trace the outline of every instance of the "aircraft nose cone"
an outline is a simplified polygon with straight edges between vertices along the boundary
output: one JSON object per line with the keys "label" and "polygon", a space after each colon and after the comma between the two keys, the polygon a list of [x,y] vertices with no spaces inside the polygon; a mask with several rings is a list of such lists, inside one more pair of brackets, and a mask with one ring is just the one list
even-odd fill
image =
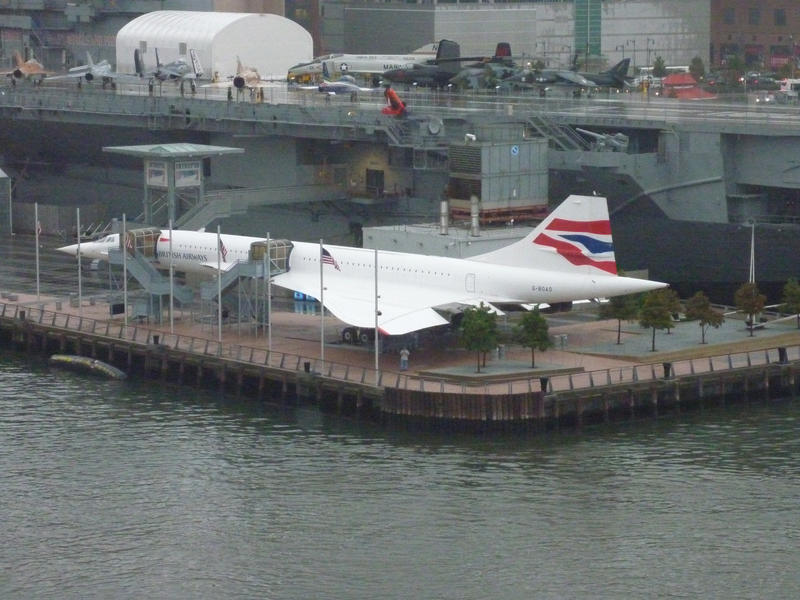
{"label": "aircraft nose cone", "polygon": [[77,244],[72,244],[74,245],[70,245],[62,247],[57,248],[58,251],[67,254],[74,256],[78,255],[77,254],[77,250],[78,246]]}

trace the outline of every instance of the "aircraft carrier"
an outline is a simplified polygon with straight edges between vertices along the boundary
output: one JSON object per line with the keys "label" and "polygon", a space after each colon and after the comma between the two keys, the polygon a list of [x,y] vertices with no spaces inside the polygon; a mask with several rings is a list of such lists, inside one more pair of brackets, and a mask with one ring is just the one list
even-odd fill
{"label": "aircraft carrier", "polygon": [[[186,210],[181,227],[200,227],[219,220],[228,232],[261,235],[268,229],[278,236],[312,240],[321,237],[414,252],[447,253],[453,242],[438,243],[444,233],[468,231],[468,242],[458,245],[460,256],[485,250],[480,226],[516,227],[531,220],[570,193],[598,194],[609,197],[618,264],[624,271],[647,269],[650,277],[671,283],[683,296],[702,289],[724,301],[749,276],[751,235],[755,237],[756,282],[775,299],[786,279],[797,276],[800,211],[800,117],[795,106],[755,106],[742,101],[683,102],[634,94],[609,94],[591,98],[511,96],[489,92],[462,94],[424,90],[398,90],[409,106],[409,115],[402,119],[381,114],[381,97],[345,98],[298,92],[277,85],[257,97],[228,98],[222,93],[203,90],[183,97],[171,88],[80,89],[46,83],[42,85],[0,88],[0,143],[4,149],[2,168],[17,177],[14,202],[19,226],[32,225],[28,208],[33,201],[71,206],[93,204],[99,221],[142,211],[142,163],[102,152],[108,146],[186,141],[245,149],[244,154],[206,160],[205,210]],[[431,222],[430,244],[405,235],[362,234],[362,225]],[[61,209],[51,227],[68,232],[70,215]],[[440,217],[442,199],[448,200],[448,218]],[[477,216],[469,217],[476,198]],[[0,213],[0,227],[8,218]]]}

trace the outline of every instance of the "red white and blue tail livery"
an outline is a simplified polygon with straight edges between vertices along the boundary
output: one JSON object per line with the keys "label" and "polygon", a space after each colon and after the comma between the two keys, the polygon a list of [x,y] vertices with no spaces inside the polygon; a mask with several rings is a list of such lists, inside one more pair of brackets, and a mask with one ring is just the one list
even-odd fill
{"label": "red white and blue tail livery", "polygon": [[[286,271],[273,277],[274,284],[324,300],[325,307],[343,322],[362,328],[374,328],[377,309],[379,330],[386,334],[402,334],[449,322],[441,313],[458,306],[485,304],[497,312],[499,304],[540,305],[639,293],[664,287],[665,283],[618,276],[605,197],[570,196],[538,226],[522,239],[508,246],[467,259],[424,255],[304,242],[292,242]],[[222,244],[218,245],[216,233],[173,231],[171,246],[173,263],[177,270],[203,272],[231,269],[237,261],[247,261],[253,243],[263,244],[263,238],[228,235],[221,236]],[[107,258],[108,247],[119,246],[119,235],[114,234],[101,241],[81,245],[81,255],[88,257]],[[157,254],[164,269],[170,248],[168,240],[159,240]],[[77,244],[60,249],[75,255]]]}
{"label": "red white and blue tail livery", "polygon": [[591,273],[617,275],[617,270],[606,199],[602,197],[571,195],[521,241],[495,251],[474,257],[471,260],[556,271]]}

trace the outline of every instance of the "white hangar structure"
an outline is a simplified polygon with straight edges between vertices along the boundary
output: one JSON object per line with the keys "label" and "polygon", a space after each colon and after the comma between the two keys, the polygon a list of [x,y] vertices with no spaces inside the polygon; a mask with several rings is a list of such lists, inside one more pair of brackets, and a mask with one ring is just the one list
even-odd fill
{"label": "white hangar structure", "polygon": [[244,65],[257,69],[262,78],[273,76],[285,77],[290,66],[313,59],[313,44],[311,34],[295,22],[278,15],[244,13],[180,11],[162,10],[144,14],[131,21],[120,29],[116,37],[116,63],[118,72],[135,73],[134,51],[139,49],[146,70],[154,70],[156,66],[155,52],[157,48],[160,62],[165,64],[181,58],[190,63],[189,51],[194,48],[203,71],[203,79],[211,79],[216,72],[221,81],[236,73],[237,55]]}

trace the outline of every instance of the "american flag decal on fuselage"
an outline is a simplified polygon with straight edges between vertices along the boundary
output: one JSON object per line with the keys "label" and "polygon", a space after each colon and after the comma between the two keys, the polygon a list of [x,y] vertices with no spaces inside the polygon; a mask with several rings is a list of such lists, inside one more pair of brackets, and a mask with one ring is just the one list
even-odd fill
{"label": "american flag decal on fuselage", "polygon": [[572,264],[578,266],[589,265],[615,275],[617,271],[612,241],[610,224],[609,220],[591,221],[583,221],[555,218],[546,227],[544,232],[540,234],[534,239],[534,243],[552,248]]}

